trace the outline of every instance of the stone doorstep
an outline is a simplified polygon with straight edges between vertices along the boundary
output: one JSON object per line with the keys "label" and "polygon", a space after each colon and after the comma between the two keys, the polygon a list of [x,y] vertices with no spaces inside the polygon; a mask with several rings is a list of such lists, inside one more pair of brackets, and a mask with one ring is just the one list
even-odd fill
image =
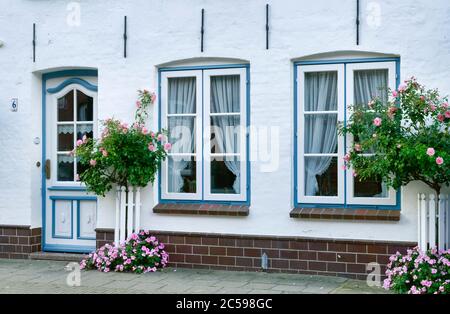
{"label": "stone doorstep", "polygon": [[29,254],[29,258],[33,260],[45,260],[58,261],[79,262],[83,259],[87,257],[87,255],[79,253],[69,253],[49,252],[34,252]]}

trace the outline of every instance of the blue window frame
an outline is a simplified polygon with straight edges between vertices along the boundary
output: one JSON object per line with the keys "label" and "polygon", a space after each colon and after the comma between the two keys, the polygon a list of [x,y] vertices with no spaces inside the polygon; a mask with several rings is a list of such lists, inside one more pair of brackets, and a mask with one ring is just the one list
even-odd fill
{"label": "blue window frame", "polygon": [[[249,64],[227,64],[221,65],[174,67],[160,68],[158,72],[158,127],[169,130],[169,140],[175,145],[179,144],[183,136],[174,131],[174,125],[180,124],[186,126],[194,132],[193,139],[188,141],[188,149],[184,146],[186,142],[171,150],[168,157],[161,166],[161,170],[158,175],[159,183],[158,199],[160,203],[176,202],[187,203],[250,204],[250,176],[249,149],[249,137],[247,129],[250,123],[250,88]],[[215,146],[206,134],[215,134],[213,130],[214,122],[221,119],[229,121],[231,118],[240,121],[232,125],[239,125],[238,137],[239,146],[236,150],[230,151],[223,145]],[[238,90],[239,109],[230,109],[230,104],[221,104],[222,108],[219,112],[213,100],[218,98],[214,93],[213,84],[223,84],[219,86],[226,89],[235,88],[230,93],[234,95]],[[190,95],[190,100],[180,105],[179,97],[174,90],[180,90]],[[216,183],[218,180],[214,173],[221,175],[225,174],[229,177],[225,187],[221,186],[222,182]],[[184,157],[178,161],[175,157]],[[225,137],[225,141],[230,139]]]}
{"label": "blue window frame", "polygon": [[[399,82],[400,68],[400,58],[360,58],[352,59],[305,61],[294,62],[294,182],[294,203],[296,207],[331,207],[385,209],[400,209],[401,192],[385,189],[378,195],[365,195],[361,192],[363,184],[355,181],[350,171],[341,169],[341,163],[351,139],[349,138],[337,137],[336,149],[332,151],[322,145],[310,145],[305,138],[306,134],[311,135],[315,127],[310,120],[322,121],[318,124],[322,127],[327,119],[331,121],[330,116],[345,124],[350,114],[348,107],[357,97],[354,83],[356,78],[366,73],[370,79],[370,74],[377,70],[380,75],[385,75],[388,87],[395,89]],[[310,99],[306,100],[307,90],[309,94],[313,94],[311,85],[318,90],[323,90],[325,86],[330,86],[330,80],[336,85],[327,91],[327,97],[334,100],[328,106],[321,104],[312,109],[305,105]],[[328,161],[329,169],[323,171],[319,162],[321,158]],[[316,187],[319,181],[325,188],[312,187],[311,180]],[[310,162],[306,165],[308,158],[316,158],[316,162]],[[307,178],[306,172],[314,174]],[[334,98],[330,98],[330,93],[334,93]],[[322,171],[319,176],[316,171]],[[332,166],[335,170],[329,171]]]}

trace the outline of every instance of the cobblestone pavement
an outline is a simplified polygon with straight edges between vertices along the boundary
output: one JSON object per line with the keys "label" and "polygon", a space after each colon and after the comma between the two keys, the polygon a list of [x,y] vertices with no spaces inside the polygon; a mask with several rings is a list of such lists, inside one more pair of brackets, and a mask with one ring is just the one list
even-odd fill
{"label": "cobblestone pavement", "polygon": [[256,293],[269,294],[292,293],[318,293],[322,294],[335,293],[386,293],[382,288],[370,287],[365,282],[335,277],[272,273],[240,272],[209,270],[175,269],[169,268],[159,272],[139,275],[127,273],[101,273],[97,271],[81,271],[81,279],[80,286],[69,286],[66,278],[74,278],[66,267],[68,262],[27,260],[0,260],[0,293],[41,293],[60,294],[69,293],[84,294],[99,293],[103,294],[122,293],[179,293],[202,294],[210,293],[231,294],[251,294]]}

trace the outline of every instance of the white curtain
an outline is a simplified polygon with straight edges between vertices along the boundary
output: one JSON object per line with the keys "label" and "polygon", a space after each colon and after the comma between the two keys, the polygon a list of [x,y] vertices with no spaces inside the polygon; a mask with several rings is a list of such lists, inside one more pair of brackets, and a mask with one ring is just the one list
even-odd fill
{"label": "white curtain", "polygon": [[[382,102],[386,103],[388,99],[387,91],[388,83],[388,70],[384,69],[379,69],[377,70],[362,70],[354,72],[354,92],[355,104],[362,105],[366,106],[371,99],[378,97]],[[388,189],[384,183],[380,183],[381,185],[381,193],[372,195],[374,197],[388,197]],[[355,184],[365,184],[362,182],[355,182]]]}
{"label": "white curtain", "polygon": [[[305,121],[304,130],[305,134],[304,141],[304,147],[305,153],[314,153],[318,154],[335,153],[337,146],[337,114],[309,114],[305,115]],[[337,110],[337,76],[336,72],[319,72],[315,73],[307,73],[305,81],[305,111],[326,111]],[[317,175],[322,175],[329,167],[333,157],[327,156],[319,157],[305,157],[305,169],[306,173],[305,182],[305,195],[314,196],[319,190],[317,179]]]}
{"label": "white curtain", "polygon": [[[196,81],[195,77],[184,77],[180,78],[170,78],[168,82],[168,114],[186,114],[195,113],[196,97]],[[170,153],[194,153],[195,121],[195,117],[186,116],[168,117],[169,136],[175,136],[179,138],[174,142]],[[169,156],[168,164],[169,166],[168,191],[177,193],[182,192],[184,182],[183,177],[183,172],[192,158],[190,157],[183,157]]]}
{"label": "white curtain", "polygon": [[[233,113],[240,112],[240,77],[237,75],[229,76],[217,76],[211,77],[211,112],[216,113]],[[212,122],[214,129],[217,147],[220,153],[237,153],[239,145],[239,135],[235,132],[240,123],[239,116],[227,115],[222,116],[216,116],[212,118]],[[237,157],[229,158],[224,159],[225,166],[236,176],[233,186],[234,192],[240,194],[240,162]]]}

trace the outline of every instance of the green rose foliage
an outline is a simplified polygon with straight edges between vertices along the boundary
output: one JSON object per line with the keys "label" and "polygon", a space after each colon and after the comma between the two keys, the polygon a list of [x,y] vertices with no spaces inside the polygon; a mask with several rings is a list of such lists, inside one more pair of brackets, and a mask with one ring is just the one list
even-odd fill
{"label": "green rose foliage", "polygon": [[101,138],[95,139],[84,138],[78,142],[74,154],[85,170],[80,173],[80,181],[84,183],[89,191],[104,196],[116,184],[120,186],[134,186],[145,187],[149,182],[153,183],[161,161],[165,159],[171,143],[164,142],[166,135],[166,131],[156,132],[149,132],[146,128],[144,122],[147,117],[147,108],[155,99],[154,95],[146,91],[139,91],[139,99],[136,103],[138,108],[136,112],[135,121],[130,127],[125,123],[115,119],[108,119],[103,122],[103,129]]}
{"label": "green rose foliage", "polygon": [[424,182],[438,193],[444,184],[448,186],[450,179],[450,109],[446,98],[441,98],[437,90],[428,90],[417,82],[414,76],[400,85],[397,91],[388,91],[392,96],[386,103],[377,98],[366,104],[354,105],[350,107],[352,114],[346,126],[340,125],[340,134],[349,135],[353,138],[353,144],[349,152],[344,158],[347,166],[351,166],[355,170],[355,175],[361,179],[376,178],[383,180],[388,186],[398,189],[412,181],[418,180]]}

